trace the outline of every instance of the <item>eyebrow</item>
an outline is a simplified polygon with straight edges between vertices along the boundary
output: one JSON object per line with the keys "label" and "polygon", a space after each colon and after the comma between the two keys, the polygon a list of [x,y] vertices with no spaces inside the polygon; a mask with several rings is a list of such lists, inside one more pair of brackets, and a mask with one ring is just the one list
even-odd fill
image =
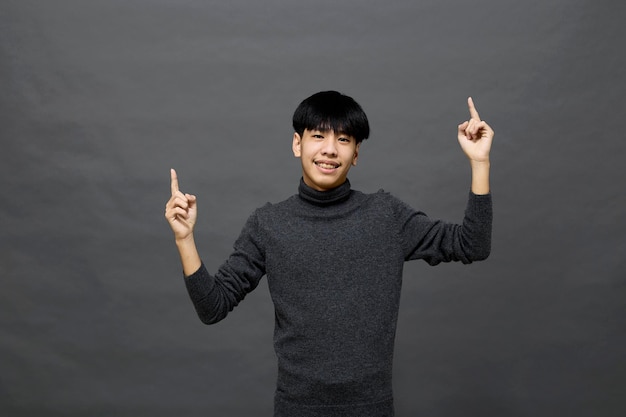
{"label": "eyebrow", "polygon": [[336,135],[341,136],[346,136],[350,137],[353,136],[344,131],[336,131],[333,129],[318,128],[314,128],[309,130],[312,132],[318,132],[323,133],[334,132]]}

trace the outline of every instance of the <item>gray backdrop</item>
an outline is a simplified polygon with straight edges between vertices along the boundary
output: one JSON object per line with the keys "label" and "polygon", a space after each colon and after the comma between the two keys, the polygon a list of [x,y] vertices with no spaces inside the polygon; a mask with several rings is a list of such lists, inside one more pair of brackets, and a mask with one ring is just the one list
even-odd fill
{"label": "gray backdrop", "polygon": [[362,147],[359,164],[350,175],[353,187],[369,193],[383,188],[434,217],[460,222],[469,186],[469,166],[456,141],[456,125],[467,118],[466,96],[473,95],[481,115],[497,131],[492,152],[492,187],[495,205],[493,252],[488,261],[468,266],[407,263],[397,337],[394,378],[397,416],[622,416],[626,414],[625,285],[624,155],[625,2],[570,0],[537,1],[369,1],[205,0],[2,0],[0,7],[0,243],[0,362],[0,415],[9,416],[271,416],[276,364],[272,346],[273,312],[265,280],[226,320],[209,328],[199,322],[185,292],[177,253],[162,211],[169,196],[169,167],[178,168],[182,190],[198,194],[200,213],[197,235],[202,257],[212,271],[224,260],[249,213],[267,201],[278,201],[296,192],[300,169],[291,151],[291,112],[302,99],[318,90],[335,89],[357,98],[370,117],[372,136]]}

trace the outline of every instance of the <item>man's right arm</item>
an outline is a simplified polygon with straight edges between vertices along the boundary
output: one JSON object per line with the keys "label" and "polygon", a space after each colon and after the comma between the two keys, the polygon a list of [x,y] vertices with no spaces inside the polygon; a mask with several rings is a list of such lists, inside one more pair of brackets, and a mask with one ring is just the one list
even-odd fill
{"label": "man's right arm", "polygon": [[260,279],[265,273],[265,260],[261,242],[258,239],[258,229],[255,216],[251,216],[234,245],[234,251],[214,276],[209,274],[203,265],[195,244],[193,231],[197,217],[196,196],[182,193],[179,189],[176,171],[171,169],[171,196],[165,207],[165,216],[173,231],[177,248],[179,252],[185,278],[185,285],[200,319],[206,324],[216,323],[225,317],[245,296],[257,286]]}

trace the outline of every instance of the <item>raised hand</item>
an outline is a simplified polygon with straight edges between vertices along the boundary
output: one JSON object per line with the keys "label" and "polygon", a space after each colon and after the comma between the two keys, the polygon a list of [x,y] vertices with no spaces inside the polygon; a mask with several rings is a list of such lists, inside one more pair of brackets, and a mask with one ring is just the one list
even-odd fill
{"label": "raised hand", "polygon": [[489,157],[492,141],[494,136],[494,132],[486,122],[481,120],[471,97],[468,100],[468,104],[470,116],[469,120],[462,123],[458,126],[458,137],[459,143],[464,152],[472,162],[489,162]]}
{"label": "raised hand", "polygon": [[171,168],[171,196],[165,207],[165,216],[172,229],[177,240],[182,240],[192,235],[194,226],[197,218],[197,211],[196,196],[182,193],[179,189],[177,174],[175,170]]}

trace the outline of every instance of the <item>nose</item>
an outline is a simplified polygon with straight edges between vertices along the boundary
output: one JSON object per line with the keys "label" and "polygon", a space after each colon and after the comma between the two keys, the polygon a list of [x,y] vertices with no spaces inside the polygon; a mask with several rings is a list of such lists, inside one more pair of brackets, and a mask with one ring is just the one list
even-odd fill
{"label": "nose", "polygon": [[328,156],[337,156],[336,139],[333,135],[328,135],[325,139],[322,149],[322,154]]}

